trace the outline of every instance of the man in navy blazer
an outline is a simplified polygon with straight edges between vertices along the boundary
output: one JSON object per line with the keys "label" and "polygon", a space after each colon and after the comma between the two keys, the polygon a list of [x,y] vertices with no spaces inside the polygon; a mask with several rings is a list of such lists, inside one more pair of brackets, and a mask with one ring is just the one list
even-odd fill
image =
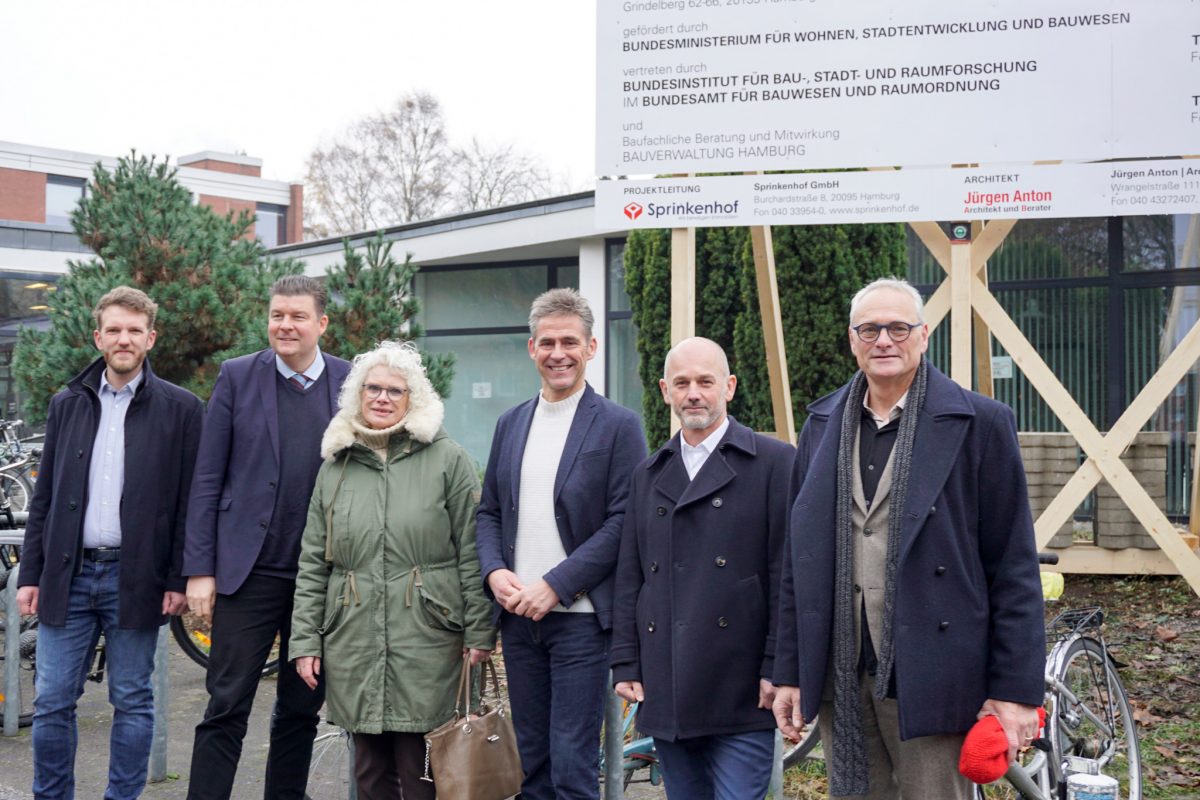
{"label": "man in navy blazer", "polygon": [[640,421],[634,413],[596,394],[585,382],[586,363],[594,357],[598,342],[592,334],[593,316],[585,300],[572,289],[554,289],[536,298],[531,308],[529,352],[542,378],[541,395],[506,412],[496,425],[477,518],[477,549],[487,590],[497,603],[514,722],[525,776],[521,792],[525,800],[598,799],[599,740],[606,688],[613,603],[613,580],[631,472],[647,453]]}
{"label": "man in navy blazer", "polygon": [[861,370],[846,387],[813,403],[797,447],[787,556],[784,565],[775,666],[775,716],[781,730],[793,739],[807,720],[818,719],[833,795],[878,798],[911,797],[974,798],[973,787],[956,769],[964,735],[980,717],[996,715],[1009,740],[1009,761],[1036,736],[1043,693],[1043,608],[1032,521],[1013,414],[1007,406],[957,386],[923,358],[929,340],[920,295],[905,281],[883,278],[863,288],[851,303],[849,339]]}
{"label": "man in navy blazer", "polygon": [[300,541],[320,460],[319,440],[337,408],[337,397],[350,363],[320,352],[318,342],[326,327],[324,286],[314,279],[298,275],[280,278],[271,289],[268,328],[269,349],[222,363],[205,420],[189,504],[184,559],[188,601],[192,611],[212,620],[213,641],[206,683],[211,698],[203,720],[196,728],[188,798],[229,798],[259,677],[278,633],[280,640],[280,668],[263,797],[302,800],[324,687],[311,691],[288,662],[287,647]]}

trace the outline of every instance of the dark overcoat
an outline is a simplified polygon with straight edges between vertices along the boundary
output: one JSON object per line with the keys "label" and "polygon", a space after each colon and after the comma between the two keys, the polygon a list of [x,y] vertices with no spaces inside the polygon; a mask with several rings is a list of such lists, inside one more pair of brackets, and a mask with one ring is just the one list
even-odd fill
{"label": "dark overcoat", "polygon": [[[272,519],[282,466],[280,456],[280,425],[277,402],[277,370],[274,350],[268,349],[222,362],[208,406],[190,501],[183,572],[188,576],[215,576],[218,594],[232,594],[242,585],[259,556]],[[322,352],[325,364],[325,384],[329,411],[326,423],[337,413],[338,393],[350,369],[349,362]],[[314,463],[320,459],[318,452],[312,453]]]}
{"label": "dark overcoat", "polygon": [[[588,384],[577,407],[559,463],[554,484],[554,506],[559,535],[568,557],[543,577],[568,609],[574,601],[588,595],[601,626],[607,630],[612,623],[613,573],[617,558],[631,472],[646,455],[645,437],[637,414],[597,394]],[[482,498],[477,515],[476,545],[487,595],[492,596],[485,579],[496,569],[513,569],[519,508],[521,466],[537,400],[537,396],[505,412],[497,422],[483,484]],[[502,607],[494,603],[493,622],[498,621]]]}
{"label": "dark overcoat", "polygon": [[682,461],[678,434],[634,472],[618,567],[612,650],[613,681],[634,680],[642,682],[646,698],[639,711],[638,726],[643,733],[670,740],[774,728],[771,711],[758,708],[759,678],[772,678],[776,612],[786,530],[789,480],[794,450],[789,444],[753,432],[730,417],[730,425],[717,448],[690,481]]}
{"label": "dark overcoat", "polygon": [[[153,375],[148,359],[143,364],[144,375],[126,412],[124,482],[120,509],[121,539],[118,614],[119,628],[148,628],[163,625],[162,604],[165,591],[184,592],[187,580],[181,576],[185,516],[203,418],[203,403],[193,394]],[[101,414],[98,383],[106,362],[98,358],[50,400],[41,467],[28,516],[18,584],[39,586],[38,613],[42,625],[65,625],[71,580],[82,570],[82,535],[92,453]]]}
{"label": "dark overcoat", "polygon": [[[904,501],[893,627],[895,653],[894,672],[901,738],[964,732],[973,725],[982,703],[989,698],[1037,706],[1042,703],[1044,661],[1043,604],[1032,519],[1013,415],[1008,406],[963,389],[930,365],[926,400],[917,425],[908,493]],[[799,686],[805,719],[817,716],[832,647],[838,442],[848,386],[813,403],[797,446],[787,560],[784,569],[775,684]]]}

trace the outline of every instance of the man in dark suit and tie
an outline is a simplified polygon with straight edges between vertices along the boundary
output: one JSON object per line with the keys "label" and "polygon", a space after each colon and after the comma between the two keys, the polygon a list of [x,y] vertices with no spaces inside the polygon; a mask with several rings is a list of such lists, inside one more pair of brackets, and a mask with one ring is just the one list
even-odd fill
{"label": "man in dark suit and tie", "polygon": [[486,587],[496,601],[518,744],[525,776],[521,792],[525,800],[593,800],[598,797],[598,754],[606,686],[613,603],[613,580],[631,472],[646,455],[646,442],[636,414],[600,396],[585,382],[586,363],[596,354],[597,340],[592,336],[593,315],[585,300],[572,289],[554,289],[536,298],[531,309],[529,352],[543,380],[540,395],[506,412],[498,421],[488,462],[477,520],[477,546]]}
{"label": "man in dark suit and tie", "polygon": [[259,677],[278,633],[281,643],[277,696],[272,718],[264,797],[301,800],[303,796],[324,687],[310,691],[288,662],[287,647],[300,542],[320,460],[319,440],[337,408],[338,393],[351,365],[346,361],[321,353],[317,344],[327,325],[324,285],[314,279],[297,275],[280,278],[271,289],[268,329],[269,349],[227,361],[221,366],[205,420],[188,509],[184,564],[189,608],[212,621],[212,647],[206,684],[210,697],[204,720],[196,727],[188,798],[229,798]]}

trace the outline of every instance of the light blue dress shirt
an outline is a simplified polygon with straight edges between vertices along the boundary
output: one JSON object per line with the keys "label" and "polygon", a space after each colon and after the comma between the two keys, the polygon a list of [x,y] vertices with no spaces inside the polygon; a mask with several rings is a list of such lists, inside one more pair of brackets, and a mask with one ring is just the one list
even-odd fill
{"label": "light blue dress shirt", "polygon": [[137,389],[144,379],[144,370],[139,370],[139,374],[118,392],[108,383],[105,370],[101,372],[99,394],[101,413],[90,464],[88,486],[88,498],[83,527],[83,548],[119,547],[121,543],[120,513],[125,467],[125,420],[128,409]]}
{"label": "light blue dress shirt", "polygon": [[321,352],[318,348],[314,361],[302,372],[298,372],[290,368],[277,353],[275,357],[277,371],[285,380],[290,379],[294,376],[303,383],[305,391],[318,379],[325,369],[325,362]]}

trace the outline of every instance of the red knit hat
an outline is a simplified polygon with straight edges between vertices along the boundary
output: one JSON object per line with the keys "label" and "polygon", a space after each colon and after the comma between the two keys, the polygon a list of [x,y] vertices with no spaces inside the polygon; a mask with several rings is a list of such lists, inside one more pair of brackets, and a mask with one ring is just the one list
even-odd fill
{"label": "red knit hat", "polygon": [[[1007,771],[1008,739],[997,717],[992,714],[979,720],[967,734],[960,755],[959,772],[976,784],[988,784],[1000,779]],[[1043,708],[1038,708],[1039,730],[1044,726],[1045,712]]]}

